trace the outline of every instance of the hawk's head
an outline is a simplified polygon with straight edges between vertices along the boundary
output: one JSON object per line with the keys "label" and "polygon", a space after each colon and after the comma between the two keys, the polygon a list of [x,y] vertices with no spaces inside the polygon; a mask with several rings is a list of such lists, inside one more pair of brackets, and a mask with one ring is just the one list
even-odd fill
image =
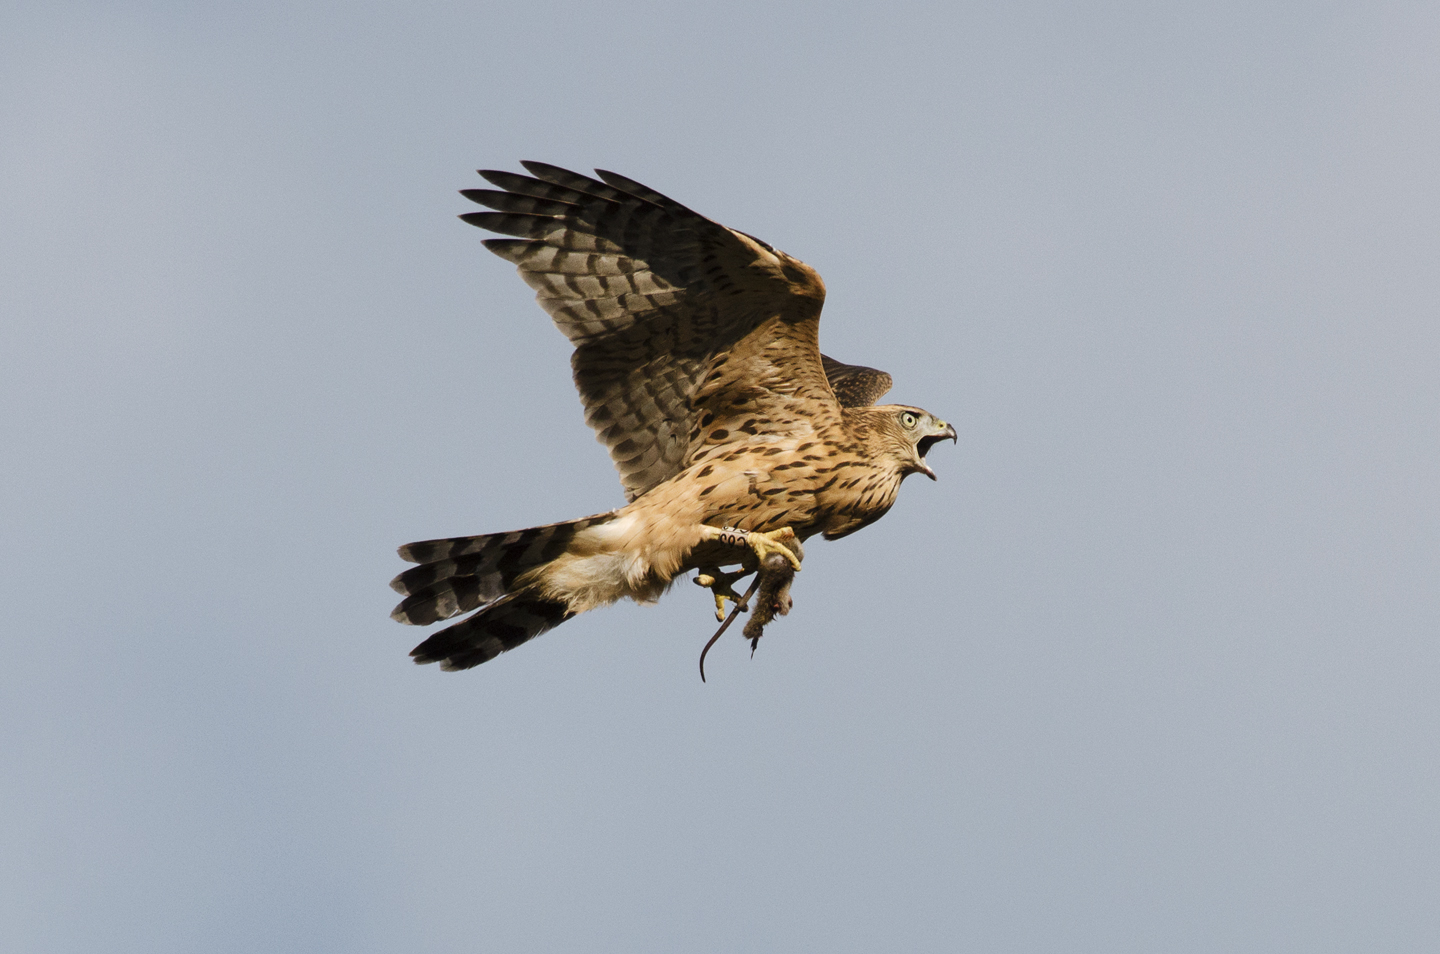
{"label": "hawk's head", "polygon": [[901,464],[904,475],[912,473],[922,473],[934,480],[938,478],[926,461],[926,455],[932,446],[943,439],[958,441],[956,432],[952,425],[919,408],[897,405],[877,409],[887,411],[894,426],[892,433]]}

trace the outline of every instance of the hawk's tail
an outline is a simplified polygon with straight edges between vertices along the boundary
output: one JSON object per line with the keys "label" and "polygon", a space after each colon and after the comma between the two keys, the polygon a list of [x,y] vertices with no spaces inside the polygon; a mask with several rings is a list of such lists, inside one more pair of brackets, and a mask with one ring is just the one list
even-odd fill
{"label": "hawk's tail", "polygon": [[480,608],[480,612],[462,622],[432,635],[412,653],[418,663],[443,661],[442,669],[462,669],[477,665],[567,620],[571,614],[563,604],[513,589],[518,577],[563,555],[576,535],[586,528],[610,522],[616,515],[612,512],[576,520],[503,533],[411,543],[399,548],[400,557],[421,564],[398,575],[390,585],[406,597],[390,615],[399,622],[423,626]]}
{"label": "hawk's tail", "polygon": [[441,669],[452,671],[474,667],[541,634],[573,616],[564,604],[522,592],[507,595],[487,605],[463,621],[433,634],[410,653],[417,663],[441,662]]}

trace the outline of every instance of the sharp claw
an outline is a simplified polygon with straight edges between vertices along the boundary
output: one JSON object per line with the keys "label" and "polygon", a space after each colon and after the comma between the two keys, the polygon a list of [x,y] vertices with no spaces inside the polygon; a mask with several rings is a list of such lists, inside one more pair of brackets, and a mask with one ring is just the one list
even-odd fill
{"label": "sharp claw", "polygon": [[801,563],[797,555],[785,544],[796,539],[796,535],[791,527],[786,527],[766,533],[750,533],[748,543],[762,564],[765,557],[773,553],[778,553],[784,557],[795,571],[800,571]]}
{"label": "sharp claw", "polygon": [[733,588],[733,583],[751,571],[742,570],[732,573],[724,573],[714,568],[705,568],[693,579],[696,584],[710,589],[714,595],[717,620],[723,622],[726,616],[725,605],[726,600],[731,600],[743,608],[745,602]]}
{"label": "sharp claw", "polygon": [[769,532],[744,531],[732,528],[705,527],[703,539],[723,541],[728,546],[750,550],[756,560],[753,564],[746,560],[741,569],[728,574],[713,566],[701,567],[693,582],[711,590],[714,596],[717,620],[724,621],[726,617],[726,600],[731,600],[743,611],[747,609],[744,599],[735,592],[732,585],[735,581],[756,571],[770,555],[780,555],[796,572],[801,569],[802,550],[793,528],[785,527]]}

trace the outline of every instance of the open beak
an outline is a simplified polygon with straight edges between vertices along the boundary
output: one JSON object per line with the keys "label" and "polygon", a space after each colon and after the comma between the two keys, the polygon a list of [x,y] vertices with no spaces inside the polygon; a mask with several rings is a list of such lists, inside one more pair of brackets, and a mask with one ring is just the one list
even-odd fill
{"label": "open beak", "polygon": [[919,441],[917,447],[920,457],[919,463],[921,471],[932,480],[938,480],[937,476],[924,459],[933,445],[944,439],[949,439],[958,444],[958,436],[953,426],[942,422],[936,422],[944,425],[942,430],[937,430],[934,434],[926,436]]}

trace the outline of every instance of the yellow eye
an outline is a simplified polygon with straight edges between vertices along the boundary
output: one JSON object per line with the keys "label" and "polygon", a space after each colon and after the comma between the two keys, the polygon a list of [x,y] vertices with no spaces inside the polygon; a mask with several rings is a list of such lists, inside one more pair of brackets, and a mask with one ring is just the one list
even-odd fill
{"label": "yellow eye", "polygon": [[908,429],[914,428],[918,422],[918,418],[916,414],[907,411],[902,413],[901,418],[901,422],[904,427]]}

